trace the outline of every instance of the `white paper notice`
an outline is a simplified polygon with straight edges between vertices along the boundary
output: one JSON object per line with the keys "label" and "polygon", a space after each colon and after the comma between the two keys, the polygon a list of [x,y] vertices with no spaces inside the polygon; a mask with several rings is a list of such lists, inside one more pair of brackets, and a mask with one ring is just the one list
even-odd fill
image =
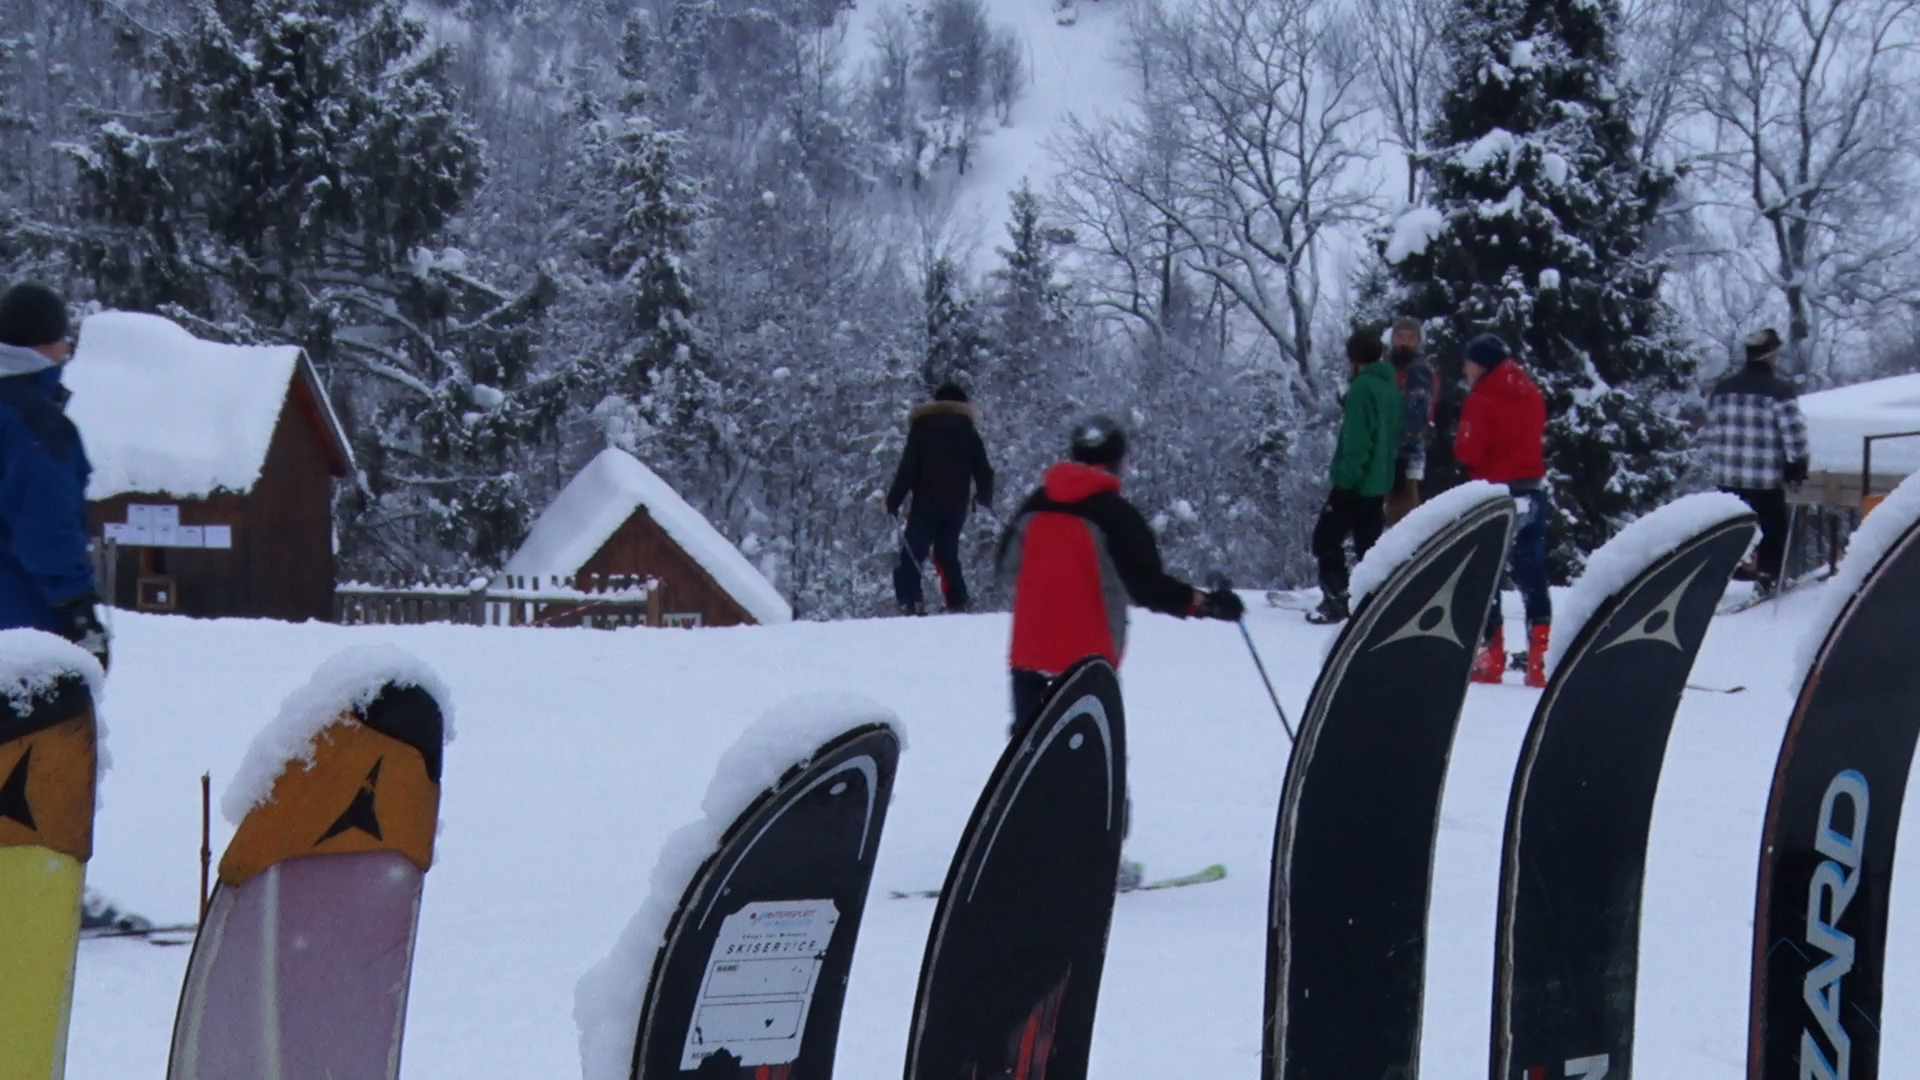
{"label": "white paper notice", "polygon": [[177,527],[179,523],[179,507],[175,505],[141,504],[129,504],[127,508],[128,524],[136,526]]}
{"label": "white paper notice", "polygon": [[121,523],[106,523],[103,527],[103,538],[118,544],[127,544],[126,535],[128,525]]}
{"label": "white paper notice", "polygon": [[203,535],[204,547],[212,549],[230,549],[232,545],[232,530],[230,525],[206,525],[203,529]]}
{"label": "white paper notice", "polygon": [[725,919],[711,954],[683,1052],[681,1071],[695,1071],[705,1058],[724,1048],[746,1067],[790,1064],[799,1057],[806,1021],[820,971],[839,916],[831,900],[753,902]]}
{"label": "white paper notice", "polygon": [[204,546],[204,527],[200,526],[180,525],[174,531],[176,546],[187,548],[200,548]]}

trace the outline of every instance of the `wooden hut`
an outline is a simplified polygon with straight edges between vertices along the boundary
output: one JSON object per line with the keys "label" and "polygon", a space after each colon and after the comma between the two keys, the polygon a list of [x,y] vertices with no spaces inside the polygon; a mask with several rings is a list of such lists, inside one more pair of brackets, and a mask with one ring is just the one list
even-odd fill
{"label": "wooden hut", "polygon": [[784,623],[793,619],[789,604],[745,556],[658,476],[630,454],[610,447],[599,454],[564,488],[533,525],[525,542],[503,569],[508,576],[573,579],[580,588],[590,588],[593,581],[624,575],[657,580],[663,621],[670,626],[720,626]]}
{"label": "wooden hut", "polygon": [[115,553],[107,577],[99,585],[117,607],[211,617],[330,618],[334,580],[332,482],[353,472],[349,444],[312,366],[297,346],[245,347],[201,341],[165,318],[109,311],[86,318],[64,380],[73,395],[68,407],[94,468],[87,492],[92,533]]}

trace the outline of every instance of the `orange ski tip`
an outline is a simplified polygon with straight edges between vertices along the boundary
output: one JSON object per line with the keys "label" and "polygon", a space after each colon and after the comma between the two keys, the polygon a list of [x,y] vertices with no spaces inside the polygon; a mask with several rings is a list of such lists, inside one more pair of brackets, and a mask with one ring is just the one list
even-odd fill
{"label": "orange ski tip", "polygon": [[291,760],[274,782],[269,798],[246,814],[220,863],[219,880],[224,884],[241,884],[273,864],[299,856],[389,850],[404,855],[424,872],[431,868],[438,818],[439,787],[418,747],[367,726],[349,711],[321,730],[314,740],[311,761]]}
{"label": "orange ski tip", "polygon": [[84,864],[90,859],[97,776],[97,736],[91,705],[82,705],[80,712],[0,743],[0,847],[37,845],[67,855]]}

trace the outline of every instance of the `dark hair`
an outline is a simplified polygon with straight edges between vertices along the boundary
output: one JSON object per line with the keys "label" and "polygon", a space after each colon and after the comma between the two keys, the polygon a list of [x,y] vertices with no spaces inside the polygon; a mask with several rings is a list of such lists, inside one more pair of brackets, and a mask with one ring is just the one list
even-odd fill
{"label": "dark hair", "polygon": [[1381,359],[1384,353],[1384,348],[1378,328],[1362,326],[1352,332],[1346,342],[1346,351],[1348,362],[1356,366],[1366,366]]}
{"label": "dark hair", "polygon": [[66,340],[71,330],[66,305],[57,293],[43,285],[22,282],[0,295],[0,344],[29,348],[36,348]]}
{"label": "dark hair", "polygon": [[940,402],[952,402],[965,403],[969,401],[968,393],[956,382],[948,381],[943,383],[934,391],[933,400]]}
{"label": "dark hair", "polygon": [[1071,460],[1088,465],[1108,467],[1116,465],[1123,460],[1127,452],[1127,436],[1123,427],[1116,421],[1104,415],[1097,415],[1078,422],[1072,432],[1069,451]]}

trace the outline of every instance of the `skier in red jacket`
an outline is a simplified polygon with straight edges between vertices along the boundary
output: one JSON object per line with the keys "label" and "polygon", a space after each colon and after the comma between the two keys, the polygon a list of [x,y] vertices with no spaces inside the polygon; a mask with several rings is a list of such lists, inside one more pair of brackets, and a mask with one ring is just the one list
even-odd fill
{"label": "skier in red jacket", "polygon": [[[1465,370],[1470,389],[1454,441],[1454,455],[1472,479],[1506,485],[1521,508],[1509,556],[1509,574],[1522,594],[1528,628],[1527,686],[1545,686],[1545,659],[1550,636],[1551,606],[1547,574],[1547,537],[1551,506],[1545,483],[1544,445],[1546,409],[1540,392],[1499,337],[1483,333],[1466,347]],[[1501,682],[1506,665],[1501,601],[1496,591],[1472,674],[1473,682]]]}
{"label": "skier in red jacket", "polygon": [[1015,736],[1031,718],[1050,681],[1085,656],[1102,656],[1117,667],[1125,648],[1128,603],[1184,618],[1196,615],[1237,622],[1245,606],[1230,589],[1204,592],[1165,573],[1153,534],[1138,510],[1121,495],[1121,475],[1126,452],[1126,433],[1115,421],[1097,416],[1074,428],[1069,461],[1054,464],[1045,475],[1043,485],[1026,499],[1000,540],[999,566],[1004,579],[1013,581],[1014,597],[1010,656]]}

